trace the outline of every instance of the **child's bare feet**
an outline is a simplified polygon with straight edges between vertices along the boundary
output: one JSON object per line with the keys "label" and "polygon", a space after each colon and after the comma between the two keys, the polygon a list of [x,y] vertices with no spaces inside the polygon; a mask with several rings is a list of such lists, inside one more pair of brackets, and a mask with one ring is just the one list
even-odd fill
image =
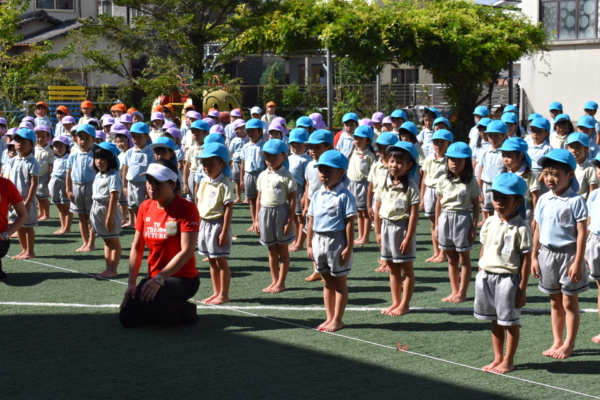
{"label": "child's bare feet", "polygon": [[36,256],[34,252],[23,252],[17,256],[13,257],[14,259],[21,260],[29,259],[31,258],[35,258]]}
{"label": "child's bare feet", "polygon": [[229,297],[223,296],[218,296],[206,303],[208,304],[217,305],[226,303],[230,301]]}
{"label": "child's bare feet", "polygon": [[233,202],[235,204],[242,202],[241,201],[241,199],[240,198],[236,198]]}
{"label": "child's bare feet", "polygon": [[285,285],[280,285],[276,284],[276,285],[271,286],[269,290],[268,289],[268,293],[279,293],[285,291],[286,289]]}
{"label": "child's bare feet", "polygon": [[482,366],[482,370],[486,372],[490,372],[496,367],[502,363],[501,359],[500,361],[498,361],[494,360],[493,362],[483,367]]}
{"label": "child's bare feet", "polygon": [[573,348],[565,345],[563,345],[555,351],[552,355],[553,358],[558,359],[565,359],[569,357],[573,354]]}
{"label": "child's bare feet", "polygon": [[364,240],[361,238],[359,238],[354,241],[354,245],[364,245]]}
{"label": "child's bare feet", "polygon": [[439,253],[434,253],[433,255],[425,260],[427,262],[435,262],[435,260],[439,257]]}
{"label": "child's bare feet", "polygon": [[272,283],[267,287],[262,290],[262,291],[266,293],[270,293],[271,288],[277,283],[275,282]]}
{"label": "child's bare feet", "polygon": [[483,222],[479,222],[477,226],[481,227],[482,225],[483,227]]}
{"label": "child's bare feet", "polygon": [[431,262],[436,263],[441,263],[446,262],[448,261],[447,257],[443,255],[439,255],[439,256],[431,261]]}
{"label": "child's bare feet", "polygon": [[93,246],[87,245],[89,246],[84,246],[77,250],[80,252],[90,252],[95,250],[95,246]]}
{"label": "child's bare feet", "polygon": [[209,258],[207,257],[206,257],[201,260],[204,262],[209,262]]}
{"label": "child's bare feet", "polygon": [[37,219],[40,221],[42,221],[50,219],[50,217],[48,216],[43,215],[45,216],[41,216]]}
{"label": "child's bare feet", "polygon": [[247,199],[246,198],[243,202],[243,204],[249,204],[249,200]]}
{"label": "child's bare feet", "polygon": [[326,332],[334,332],[343,329],[344,326],[342,322],[340,321],[333,321],[319,329]]}
{"label": "child's bare feet", "polygon": [[84,252],[84,248],[87,246],[83,245],[82,246],[74,251],[79,252]]}
{"label": "child's bare feet", "polygon": [[211,301],[217,297],[218,297],[218,294],[214,294],[209,297],[201,301],[201,303],[206,304],[212,304]]}
{"label": "child's bare feet", "polygon": [[385,264],[381,266],[380,267],[375,269],[375,272],[387,273],[391,272],[391,271],[388,265]]}
{"label": "child's bare feet", "polygon": [[409,308],[405,307],[397,307],[387,313],[387,315],[394,316],[401,316],[409,313],[410,312]]}
{"label": "child's bare feet", "polygon": [[11,238],[18,238],[18,233],[16,232],[9,237]]}
{"label": "child's bare feet", "polygon": [[26,251],[22,251],[22,252],[12,257],[12,259],[20,259],[19,257],[23,255],[25,252]]}
{"label": "child's bare feet", "polygon": [[315,272],[309,276],[305,278],[305,281],[310,282],[317,281],[321,279],[321,275],[319,273]]}
{"label": "child's bare feet", "polygon": [[452,293],[452,294],[442,299],[443,302],[453,302],[452,299],[456,296],[458,295],[454,293]]}
{"label": "child's bare feet", "polygon": [[596,336],[593,338],[591,340],[596,343],[600,343],[600,335],[599,335],[597,336]]}
{"label": "child's bare feet", "polygon": [[386,315],[395,308],[398,306],[393,304],[391,306],[381,311],[382,314],[386,314]]}
{"label": "child's bare feet", "polygon": [[96,278],[101,278],[108,279],[116,277],[118,275],[117,272],[115,272],[108,270],[106,270],[101,273],[96,275]]}
{"label": "child's bare feet", "polygon": [[124,224],[120,227],[125,228],[129,228],[133,227],[133,224],[130,222]]}
{"label": "child's bare feet", "polygon": [[327,320],[323,322],[323,323],[316,327],[317,330],[320,330],[331,322],[330,320]]}
{"label": "child's bare feet", "polygon": [[509,363],[505,361],[503,361],[503,362],[492,369],[491,372],[499,374],[505,374],[510,372],[514,370],[514,365]]}
{"label": "child's bare feet", "polygon": [[449,302],[454,303],[461,303],[465,301],[466,301],[466,295],[462,295],[458,294],[451,297],[449,301]]}
{"label": "child's bare feet", "polygon": [[52,233],[55,235],[61,235],[65,233],[63,229],[62,228],[58,230]]}
{"label": "child's bare feet", "polygon": [[553,344],[552,347],[547,350],[542,352],[543,355],[546,356],[552,357],[555,352],[563,345],[562,341]]}

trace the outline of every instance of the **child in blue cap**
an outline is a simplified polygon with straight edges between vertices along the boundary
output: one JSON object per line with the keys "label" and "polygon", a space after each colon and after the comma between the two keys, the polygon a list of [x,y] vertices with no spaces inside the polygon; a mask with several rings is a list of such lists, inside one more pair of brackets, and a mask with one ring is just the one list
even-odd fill
{"label": "child in blue cap", "polygon": [[[426,156],[417,138],[417,129],[415,124],[411,121],[406,121],[399,129],[399,140],[407,142],[412,143],[418,154],[418,167],[415,174],[412,178],[419,187],[421,186],[421,167],[423,164]],[[433,134],[433,131],[431,131],[431,135],[427,136],[430,138]]]}
{"label": "child in blue cap", "polygon": [[255,229],[258,225],[258,217],[257,198],[258,194],[257,185],[257,181],[260,174],[267,168],[262,150],[265,143],[263,136],[262,122],[257,119],[251,119],[246,124],[246,131],[250,141],[243,146],[240,153],[240,157],[242,161],[240,168],[240,180],[242,183],[242,188],[245,192],[246,199],[250,204],[250,209],[252,220],[252,226],[247,230],[258,233]]}
{"label": "child in blue cap", "polygon": [[[472,273],[470,257],[470,251],[476,236],[479,213],[479,205],[480,189],[474,176],[471,158],[472,153],[470,148],[466,143],[458,142],[450,145],[445,153],[446,161],[444,165],[443,173],[437,180],[435,189],[436,201],[433,231],[433,237],[440,250],[444,251],[448,257],[448,268],[452,294],[441,300],[445,302],[459,303],[466,301],[466,294]],[[462,272],[459,268],[459,263],[462,264]]]}
{"label": "child in blue cap", "polygon": [[90,220],[89,216],[92,206],[93,184],[95,177],[94,162],[93,153],[91,149],[95,139],[95,129],[92,125],[86,124],[77,126],[76,136],[78,148],[73,148],[69,156],[67,163],[66,188],[67,195],[71,202],[71,212],[78,214],[80,233],[82,238],[83,244],[76,252],[88,252],[95,249],[95,235],[94,230],[88,227]]}
{"label": "child in blue cap", "polygon": [[434,132],[433,124],[436,119],[440,117],[439,111],[433,107],[425,107],[423,113],[423,124],[422,129],[419,133],[417,137],[419,144],[423,149],[426,157],[431,149],[431,138]]}
{"label": "child in blue cap", "polygon": [[[586,244],[585,256],[590,273],[589,274],[590,279],[595,279],[598,290],[598,303],[600,306],[600,189],[596,189],[588,195],[587,206],[589,213],[589,222],[588,227],[589,233]],[[596,171],[597,178],[600,179],[600,154],[593,161]],[[600,343],[600,334],[592,338],[592,341],[596,343]]]}
{"label": "child in blue cap", "polygon": [[488,108],[485,106],[477,106],[473,113],[475,125],[474,125],[469,132],[469,146],[473,149],[479,137],[479,130],[478,128],[480,120],[489,116],[490,113]]}
{"label": "child in blue cap", "polygon": [[272,283],[262,291],[268,293],[279,293],[286,289],[285,282],[289,270],[290,260],[288,245],[296,240],[295,233],[294,221],[297,184],[293,174],[288,170],[287,156],[288,152],[287,144],[278,139],[270,139],[263,147],[261,153],[264,157],[268,169],[262,172],[259,176],[256,184],[258,192],[257,204],[258,218],[253,230],[260,235],[260,241],[262,245],[268,247],[269,253],[269,264]]}
{"label": "child in blue cap", "polygon": [[584,104],[584,113],[589,116],[591,116],[594,120],[594,131],[592,135],[590,136],[592,140],[592,141],[596,142],[598,137],[597,135],[600,131],[600,123],[594,119],[598,109],[598,103],[594,101],[589,101]]}
{"label": "child in blue cap", "polygon": [[406,114],[403,110],[397,109],[391,113],[390,118],[392,127],[392,131],[399,135],[400,127],[407,121],[407,117]]}
{"label": "child in blue cap", "polygon": [[30,129],[22,128],[12,135],[15,142],[16,156],[10,159],[8,168],[10,172],[10,179],[15,185],[24,201],[25,207],[28,213],[28,218],[17,231],[19,242],[23,251],[12,258],[18,260],[36,257],[34,249],[35,241],[35,232],[34,228],[38,226],[38,212],[35,198],[37,189],[40,170],[40,166],[34,156],[34,147],[36,143],[36,135],[34,131]]}
{"label": "child in blue cap", "polygon": [[549,192],[543,181],[541,166],[538,164],[538,160],[549,153],[552,149],[552,147],[549,143],[548,139],[550,128],[550,122],[543,117],[539,116],[534,118],[529,125],[530,135],[525,138],[525,140],[528,146],[527,152],[532,161],[531,168],[538,181],[540,188],[540,195]]}
{"label": "child in blue cap", "polygon": [[558,114],[554,120],[554,131],[550,135],[550,145],[555,149],[567,149],[567,142],[568,135],[574,132],[574,128],[569,115],[565,114]]}
{"label": "child in blue cap", "polygon": [[354,195],[358,214],[358,237],[354,244],[357,245],[363,245],[369,243],[369,236],[371,224],[368,211],[368,204],[367,200],[369,183],[367,178],[370,171],[371,167],[375,162],[375,157],[371,150],[371,143],[373,139],[374,133],[373,129],[366,125],[360,125],[354,132],[354,149],[349,158],[349,165],[347,175],[350,180],[350,184],[347,189]]}
{"label": "child in blue cap", "polygon": [[527,186],[524,180],[515,174],[502,174],[497,176],[489,190],[492,194],[493,202],[496,213],[486,220],[480,232],[483,253],[479,261],[480,270],[476,277],[474,311],[475,319],[492,321],[492,342],[494,354],[493,362],[483,367],[483,371],[504,374],[514,370],[514,360],[520,337],[520,309],[526,305],[526,291],[530,272],[531,254],[533,246],[531,230],[521,218],[519,210],[523,203]]}
{"label": "child in blue cap", "polygon": [[340,151],[328,150],[321,155],[317,164],[313,164],[314,169],[318,169],[319,176],[322,186],[313,196],[308,212],[307,253],[309,258],[315,262],[317,270],[323,278],[324,282],[323,296],[327,318],[317,329],[330,332],[342,329],[344,325],[342,320],[348,300],[347,275],[351,272],[353,256],[354,228],[354,219],[357,213],[354,197],[344,185],[343,181],[348,165],[348,160]]}
{"label": "child in blue cap", "polygon": [[204,145],[203,153],[199,156],[204,174],[197,193],[197,203],[201,221],[198,240],[198,252],[208,258],[213,289],[213,294],[201,302],[207,304],[222,304],[230,301],[229,292],[231,274],[228,264],[232,243],[232,233],[231,222],[233,210],[233,198],[234,186],[228,176],[231,172],[228,165],[229,155],[227,148],[222,143],[212,142]]}
{"label": "child in blue cap", "polygon": [[[417,184],[410,178],[415,175],[418,166],[417,162],[418,154],[415,148],[411,143],[400,141],[393,145],[388,147],[388,176],[383,185],[378,186],[375,195],[375,230],[378,243],[381,249],[381,258],[391,268],[390,282],[392,305],[381,312],[391,316],[400,316],[409,312],[409,306],[414,290],[415,280],[413,264],[416,259],[416,229],[419,216],[420,194]],[[403,283],[402,272],[405,278]]]}
{"label": "child in blue cap", "polygon": [[[233,203],[241,203],[242,181],[240,174],[242,160],[241,157],[241,151],[245,144],[247,144],[250,140],[247,135],[246,130],[246,122],[240,118],[234,121],[227,127],[231,127],[234,136],[229,140],[228,150],[232,156],[231,161],[232,177],[232,181],[235,182],[236,188],[236,198]],[[249,201],[246,198],[246,203]]]}
{"label": "child in blue cap", "polygon": [[557,116],[563,113],[563,107],[561,103],[556,101],[552,102],[549,106],[549,111],[551,126],[551,132],[555,132],[555,120]]}
{"label": "child in blue cap", "polygon": [[577,163],[577,166],[575,170],[575,179],[577,180],[578,186],[577,194],[581,195],[585,199],[587,199],[589,192],[594,191],[598,186],[598,180],[596,176],[594,165],[589,161],[587,155],[589,151],[589,138],[587,134],[580,132],[576,132],[569,135],[567,142],[568,149],[575,159]]}
{"label": "child in blue cap", "polygon": [[521,137],[521,134],[518,123],[518,117],[515,113],[511,112],[504,112],[501,117],[501,121],[505,123],[508,129],[507,136],[508,139],[517,137]]}
{"label": "child in blue cap", "polygon": [[474,145],[470,145],[472,152],[474,175],[477,178],[479,174],[481,167],[478,161],[479,157],[486,151],[490,144],[487,135],[486,131],[487,127],[492,120],[489,118],[481,118],[476,127],[478,135]]}
{"label": "child in blue cap", "polygon": [[597,156],[599,152],[599,148],[596,142],[596,125],[597,123],[593,117],[589,115],[584,115],[578,120],[577,125],[577,131],[585,133],[589,137],[589,141],[587,157],[589,160],[593,160]]}
{"label": "child in blue cap", "polygon": [[340,151],[348,158],[349,158],[351,154],[354,149],[354,142],[353,135],[358,126],[358,116],[354,113],[347,113],[342,117],[343,129],[335,148]]}
{"label": "child in blue cap", "polygon": [[[305,177],[307,165],[313,160],[307,152],[308,131],[303,128],[295,128],[290,132],[289,143],[292,151],[288,158],[290,166],[289,171],[293,174],[297,184],[296,197],[296,205],[294,221],[297,235],[296,240],[289,248],[290,253],[304,249],[304,242],[306,237],[305,228],[305,218],[303,211],[305,191],[307,184]],[[307,117],[303,117],[309,121],[312,127],[312,120]],[[306,120],[298,120],[307,124]]]}
{"label": "child in blue cap", "polygon": [[425,262],[444,262],[446,258],[443,250],[439,248],[434,232],[436,221],[436,210],[437,196],[436,189],[438,181],[444,176],[446,172],[447,160],[445,154],[449,146],[453,143],[454,139],[452,133],[445,129],[441,129],[434,132],[431,138],[432,144],[432,150],[423,163],[422,170],[422,178],[420,187],[422,195],[420,208],[430,220],[431,232],[434,254]]}
{"label": "child in blue cap", "polygon": [[59,214],[59,218],[61,226],[54,234],[60,235],[71,232],[71,227],[73,215],[70,211],[70,201],[66,194],[66,188],[65,181],[67,170],[66,168],[70,151],[69,150],[70,143],[67,136],[62,135],[54,138],[52,145],[53,151],[55,156],[49,184],[49,192],[51,196],[51,202],[57,207]]}
{"label": "child in blue cap", "polygon": [[200,159],[196,157],[201,156],[202,150],[201,146],[204,144],[205,137],[209,134],[210,126],[204,120],[196,120],[191,125],[189,129],[192,141],[191,145],[187,149],[185,154],[186,158],[183,175],[183,190],[191,201],[195,203],[196,184],[195,179],[196,173],[200,167]]}
{"label": "child in blue cap", "polygon": [[[577,165],[575,158],[568,150],[555,149],[539,160],[542,167],[544,180],[550,191],[540,197],[534,215],[537,225],[534,235],[534,249],[532,261],[532,274],[539,279],[538,289],[550,296],[552,328],[554,339],[552,346],[541,354],[563,360],[572,355],[579,326],[580,319],[578,299],[578,294],[589,290],[588,278],[584,275],[585,261],[584,256],[587,227],[588,212],[585,200],[573,190],[572,183]],[[566,324],[567,336],[563,341],[563,330]]]}
{"label": "child in blue cap", "polygon": [[109,279],[118,275],[117,270],[122,252],[120,240],[121,227],[123,219],[123,215],[118,204],[120,195],[123,189],[123,184],[119,172],[119,164],[118,156],[120,152],[117,146],[112,143],[104,142],[100,144],[92,144],[92,150],[94,157],[94,169],[96,173],[93,185],[93,192],[92,196],[93,202],[90,214],[90,221],[95,233],[105,241],[104,250],[106,269],[96,277]]}
{"label": "child in blue cap", "polygon": [[487,190],[491,187],[493,181],[502,171],[504,165],[500,148],[506,139],[508,128],[506,124],[502,121],[494,120],[488,124],[486,131],[490,145],[488,149],[480,155],[477,161],[481,166],[478,178],[478,183],[482,191],[483,213],[483,223],[491,213],[492,215],[494,211],[491,195]]}

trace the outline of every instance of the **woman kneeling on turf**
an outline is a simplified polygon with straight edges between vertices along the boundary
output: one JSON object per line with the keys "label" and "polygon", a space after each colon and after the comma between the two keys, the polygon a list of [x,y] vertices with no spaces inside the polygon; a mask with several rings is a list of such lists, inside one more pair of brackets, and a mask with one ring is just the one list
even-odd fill
{"label": "woman kneeling on turf", "polygon": [[[194,204],[175,195],[180,188],[176,167],[173,163],[159,159],[157,162],[150,164],[146,173],[147,179],[146,187],[149,198],[141,204],[135,228],[136,230],[129,261],[129,281],[119,316],[121,324],[126,327],[136,327],[151,323],[165,322],[174,326],[190,325],[198,321],[196,306],[186,301],[196,294],[200,284],[198,273],[196,269],[194,252],[199,230],[199,213]],[[148,263],[148,275],[136,285],[138,273],[141,265],[145,246],[149,248]]]}

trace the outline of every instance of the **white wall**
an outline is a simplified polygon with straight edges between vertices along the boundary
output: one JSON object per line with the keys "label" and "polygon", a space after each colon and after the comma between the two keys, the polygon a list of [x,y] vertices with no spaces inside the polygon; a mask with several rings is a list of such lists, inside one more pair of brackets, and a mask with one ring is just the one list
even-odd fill
{"label": "white wall", "polygon": [[[409,69],[414,68],[406,64],[402,64],[398,67],[394,66],[390,64],[387,64],[382,71],[381,76],[381,84],[386,85],[392,83],[392,69],[400,68],[403,69]],[[418,74],[418,83],[422,84],[425,83],[433,83],[433,79],[431,74],[420,66]]]}

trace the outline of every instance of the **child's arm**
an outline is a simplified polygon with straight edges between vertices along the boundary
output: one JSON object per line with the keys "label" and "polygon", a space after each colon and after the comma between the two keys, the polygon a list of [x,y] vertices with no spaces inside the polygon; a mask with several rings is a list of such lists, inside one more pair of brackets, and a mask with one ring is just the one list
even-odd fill
{"label": "child's arm", "polygon": [[478,221],[480,213],[480,204],[479,197],[475,197],[477,198],[472,199],[473,208],[473,212],[472,225],[469,235],[469,241],[472,245],[474,243],[476,238],[477,232]]}
{"label": "child's arm", "polygon": [[588,222],[584,220],[582,221],[578,221],[576,226],[577,230],[577,248],[574,262],[572,264],[569,269],[568,274],[570,278],[571,282],[579,282],[582,278],[581,264],[584,262],[584,256],[585,248],[587,237],[587,227],[586,222]]}
{"label": "child's arm", "polygon": [[306,189],[304,193],[303,199],[304,205],[302,214],[305,218],[307,215],[307,213],[309,209],[310,204],[310,200],[308,194],[309,188],[310,186],[307,180],[306,183]]}
{"label": "child's arm", "polygon": [[242,190],[245,190],[244,182],[245,166],[245,161],[243,160],[241,161],[240,170],[240,186]]}
{"label": "child's arm", "polygon": [[255,233],[260,234],[260,225],[258,220],[259,212],[260,214],[261,202],[261,191],[259,190],[258,192],[255,209],[256,215]]}
{"label": "child's arm", "polygon": [[532,257],[531,265],[531,269],[532,275],[536,278],[540,278],[540,271],[538,259],[538,254],[541,245],[539,239],[540,235],[539,230],[540,227],[539,224],[536,224],[533,240],[534,246]]}
{"label": "child's arm", "polygon": [[191,164],[190,162],[186,160],[185,163],[183,175],[183,188],[184,192],[190,194],[188,182],[190,171]]}
{"label": "child's arm", "polygon": [[109,204],[105,221],[105,226],[108,232],[112,231],[114,227],[114,215],[117,208],[119,197],[119,192],[115,190],[110,193],[109,200]]}
{"label": "child's arm", "polygon": [[219,246],[222,247],[226,246],[229,242],[230,238],[229,237],[229,230],[231,225],[233,206],[233,202],[229,202],[223,206],[225,207],[224,211],[224,218],[222,231],[218,238]]}
{"label": "child's arm", "polygon": [[521,255],[521,268],[520,270],[521,280],[519,284],[519,288],[516,294],[515,304],[515,308],[520,309],[526,305],[526,290],[528,285],[528,281],[531,269],[532,258],[532,254],[529,252]]}
{"label": "child's arm", "polygon": [[483,202],[484,196],[483,188],[482,183],[482,176],[483,166],[482,165],[478,173],[477,182],[481,190],[480,201]]}
{"label": "child's arm", "polygon": [[373,183],[369,181],[367,200],[367,209],[370,220],[372,221],[374,220],[373,203]]}
{"label": "child's arm", "polygon": [[288,214],[287,221],[284,226],[284,230],[283,232],[284,236],[288,236],[291,232],[292,228],[294,225],[294,221],[296,202],[296,193],[297,192],[293,191],[288,193],[288,199],[289,209]]}
{"label": "child's arm", "polygon": [[382,221],[380,216],[379,214],[381,206],[381,202],[379,200],[375,200],[374,222],[374,227],[376,236],[376,240],[379,246],[381,246],[381,225]]}
{"label": "child's arm", "polygon": [[72,188],[71,169],[67,169],[66,177],[65,182],[65,189],[67,196],[70,200],[72,202],[76,201],[75,200],[74,193],[73,195]]}
{"label": "child's arm", "polygon": [[27,221],[28,217],[28,208],[26,208],[24,202],[20,200],[20,202],[13,204],[12,205],[14,209],[17,214],[17,219],[11,224],[9,226],[6,232],[9,237],[19,230],[23,224]]}
{"label": "child's arm", "polygon": [[401,244],[400,249],[401,253],[404,255],[408,254],[412,248],[412,239],[416,233],[416,229],[418,221],[419,211],[419,204],[411,204],[411,211],[409,221],[408,229],[405,237]]}
{"label": "child's arm", "polygon": [[589,185],[589,189],[588,193],[590,193],[597,189],[598,187],[598,183],[594,183]]}
{"label": "child's arm", "polygon": [[434,225],[434,237],[437,238],[438,236],[438,221],[442,211],[441,203],[441,199],[444,197],[438,193],[438,196],[436,200],[435,214]]}
{"label": "child's arm", "polygon": [[127,196],[127,192],[128,182],[126,177],[128,172],[128,165],[124,165],[123,167],[122,176],[123,188],[123,192],[125,197]]}
{"label": "child's arm", "polygon": [[313,228],[313,217],[309,216],[308,218],[307,229],[307,255],[309,259],[314,261],[313,251],[312,248]]}
{"label": "child's arm", "polygon": [[355,216],[351,216],[346,219],[346,236],[347,244],[341,254],[340,266],[345,265],[350,259],[352,255],[353,250],[354,238],[354,224]]}
{"label": "child's arm", "polygon": [[[532,212],[535,212],[536,207],[540,196],[540,192],[541,191],[537,190],[533,192],[531,192],[532,198],[532,202],[533,208]],[[533,230],[531,231],[535,230],[536,223],[535,219],[532,219],[532,223],[530,228]]]}
{"label": "child's arm", "polygon": [[35,199],[36,195],[37,188],[39,180],[39,176],[32,176],[31,178],[31,182],[28,194],[26,199],[24,202],[27,210],[31,209],[30,208],[31,202]]}
{"label": "child's arm", "polygon": [[[421,169],[422,171],[422,173],[420,185],[420,193],[422,194],[421,198],[420,209],[422,211],[424,211],[424,197],[426,185],[425,186],[425,181],[427,174],[426,170],[425,169]],[[436,219],[437,221],[437,216]]]}

